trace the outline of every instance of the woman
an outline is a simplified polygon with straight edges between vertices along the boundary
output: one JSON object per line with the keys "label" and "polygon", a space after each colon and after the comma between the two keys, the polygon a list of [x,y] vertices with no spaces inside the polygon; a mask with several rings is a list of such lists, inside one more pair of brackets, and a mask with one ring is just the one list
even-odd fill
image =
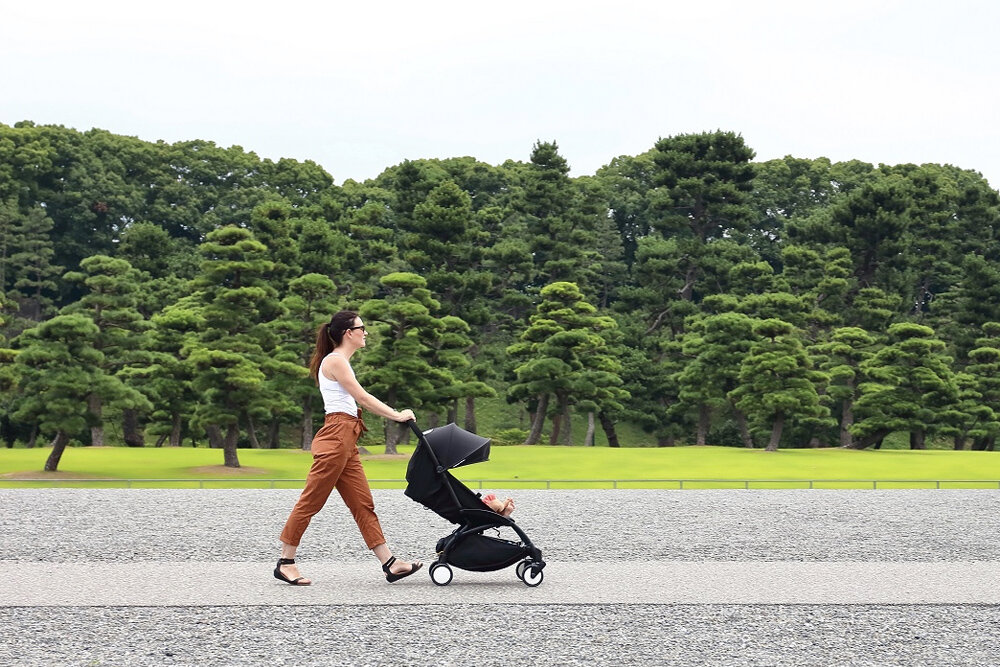
{"label": "woman", "polygon": [[368,547],[381,562],[387,581],[392,582],[410,575],[421,568],[421,562],[409,563],[397,560],[388,548],[375,512],[372,494],[360,460],[357,441],[366,428],[358,404],[378,415],[402,423],[416,418],[411,410],[397,411],[371,395],[358,384],[349,361],[354,352],[366,345],[367,330],[359,316],[352,311],[340,311],[318,330],[315,352],[310,362],[311,375],[316,380],[323,398],[326,413],[324,425],[316,434],[311,445],[313,461],[305,486],[281,533],[282,551],[274,572],[274,577],[293,585],[311,585],[311,581],[301,576],[293,558],[301,538],[311,519],[323,507],[333,488],[337,489],[351,512]]}

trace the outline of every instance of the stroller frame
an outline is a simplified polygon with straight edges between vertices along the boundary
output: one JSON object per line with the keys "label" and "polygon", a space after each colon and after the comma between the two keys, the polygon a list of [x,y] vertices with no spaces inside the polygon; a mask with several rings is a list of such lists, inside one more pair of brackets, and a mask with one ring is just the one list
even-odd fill
{"label": "stroller frame", "polygon": [[[441,464],[438,457],[414,421],[409,421],[408,425],[418,438],[418,447],[425,448],[445,489],[458,509],[459,525],[453,532],[439,540],[436,546],[436,560],[429,566],[429,574],[434,584],[442,586],[449,584],[453,577],[452,566],[471,571],[494,571],[508,567],[516,562],[515,572],[518,578],[529,587],[536,587],[542,582],[545,564],[540,551],[521,528],[510,518],[497,513],[486,507],[473,509],[463,504],[452,484],[452,480],[461,485],[461,481],[453,478]],[[503,557],[496,562],[471,564],[463,561],[462,550],[464,546],[482,544],[487,550],[492,547],[503,552]],[[511,528],[519,539],[519,543],[483,535],[484,531],[503,527]],[[463,492],[475,493],[463,485]]]}

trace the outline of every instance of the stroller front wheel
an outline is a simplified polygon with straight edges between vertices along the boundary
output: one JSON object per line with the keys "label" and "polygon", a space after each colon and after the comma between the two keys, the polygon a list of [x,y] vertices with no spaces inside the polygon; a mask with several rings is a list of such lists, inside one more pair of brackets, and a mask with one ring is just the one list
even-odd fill
{"label": "stroller front wheel", "polygon": [[528,567],[531,563],[529,560],[525,560],[518,563],[515,571],[517,577],[523,581],[525,572]]}
{"label": "stroller front wheel", "polygon": [[436,585],[443,586],[448,585],[451,581],[453,577],[453,571],[447,564],[436,562],[429,567],[429,574],[432,580]]}
{"label": "stroller front wheel", "polygon": [[536,587],[542,583],[544,575],[542,569],[536,564],[533,563],[524,568],[521,578],[524,584],[530,587]]}

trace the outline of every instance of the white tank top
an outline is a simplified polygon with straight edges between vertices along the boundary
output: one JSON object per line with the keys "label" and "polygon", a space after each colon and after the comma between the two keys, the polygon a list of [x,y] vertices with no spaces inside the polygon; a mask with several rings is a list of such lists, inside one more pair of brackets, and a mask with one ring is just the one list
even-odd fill
{"label": "white tank top", "polygon": [[[330,379],[322,372],[322,362],[318,376],[319,386],[324,403],[325,414],[341,412],[356,416],[358,409],[354,398],[336,381]],[[336,352],[332,352],[324,358],[323,363],[331,355],[342,356]],[[348,366],[353,378],[354,372],[348,361]]]}

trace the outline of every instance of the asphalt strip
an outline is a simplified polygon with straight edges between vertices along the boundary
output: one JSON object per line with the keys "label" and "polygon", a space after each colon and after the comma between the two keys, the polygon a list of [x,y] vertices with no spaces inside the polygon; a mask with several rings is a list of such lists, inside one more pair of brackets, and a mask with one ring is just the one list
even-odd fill
{"label": "asphalt strip", "polygon": [[437,586],[428,578],[427,568],[391,585],[383,580],[375,563],[319,561],[302,563],[303,573],[315,581],[311,587],[293,587],[272,578],[273,562],[130,562],[56,563],[0,561],[0,607],[107,606],[260,606],[466,604],[512,603],[521,605],[600,604],[1000,604],[1000,561],[928,562],[654,561],[548,562],[541,585],[531,589],[516,578],[513,567],[487,574],[454,569],[454,578],[448,586]]}

